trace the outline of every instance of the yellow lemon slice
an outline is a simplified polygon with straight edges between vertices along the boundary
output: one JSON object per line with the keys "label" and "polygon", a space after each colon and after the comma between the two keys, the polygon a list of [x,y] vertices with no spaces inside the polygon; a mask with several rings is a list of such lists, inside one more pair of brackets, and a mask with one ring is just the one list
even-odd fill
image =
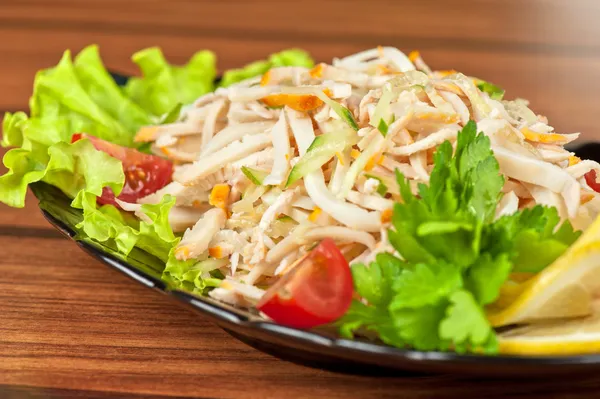
{"label": "yellow lemon slice", "polygon": [[503,288],[499,299],[487,308],[487,316],[491,324],[495,327],[527,322],[549,319],[579,317],[591,314],[594,293],[600,293],[600,218],[598,218],[585,232],[562,256],[540,273],[529,279],[519,283],[514,281],[508,282]]}
{"label": "yellow lemon slice", "polygon": [[499,334],[499,350],[501,354],[524,355],[566,355],[600,353],[600,313],[596,311],[594,315],[584,318],[538,323],[521,327]]}

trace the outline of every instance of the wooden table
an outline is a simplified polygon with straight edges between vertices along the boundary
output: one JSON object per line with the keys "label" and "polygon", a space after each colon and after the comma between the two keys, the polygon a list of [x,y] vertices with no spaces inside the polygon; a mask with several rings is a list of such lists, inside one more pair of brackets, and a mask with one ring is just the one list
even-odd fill
{"label": "wooden table", "polygon": [[[431,66],[441,69],[452,68],[491,80],[507,89],[509,97],[527,97],[537,112],[547,115],[558,132],[583,131],[583,140],[600,139],[598,96],[600,81],[600,3],[596,0],[484,0],[412,1],[305,0],[300,2],[261,1],[87,0],[4,0],[0,1],[0,110],[25,110],[35,71],[54,64],[66,47],[76,51],[91,43],[98,43],[108,67],[127,73],[136,72],[129,60],[130,53],[147,46],[160,45],[171,61],[182,62],[196,50],[209,47],[218,53],[220,69],[238,66],[283,48],[298,46],[311,51],[318,60],[326,60],[380,44],[397,46],[404,50],[419,49]],[[143,288],[93,260],[57,234],[44,222],[31,195],[25,210],[0,209],[0,396],[9,398],[118,397],[284,397],[519,398],[555,397],[588,398],[597,395],[600,385],[599,377],[529,381],[499,381],[446,376],[410,376],[391,378],[350,377],[307,368],[284,362],[249,348],[201,318],[164,300],[162,296]]]}

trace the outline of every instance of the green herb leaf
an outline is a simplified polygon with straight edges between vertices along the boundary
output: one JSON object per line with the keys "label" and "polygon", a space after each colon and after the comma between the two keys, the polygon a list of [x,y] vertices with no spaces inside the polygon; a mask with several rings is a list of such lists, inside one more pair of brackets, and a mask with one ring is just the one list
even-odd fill
{"label": "green herb leaf", "polygon": [[438,304],[442,299],[447,297],[453,292],[461,288],[463,284],[460,269],[450,264],[443,262],[428,265],[424,264],[417,264],[412,269],[404,271],[394,282],[393,287],[396,293],[390,305],[390,310],[392,311],[408,308],[419,308],[425,306]]}
{"label": "green herb leaf", "polygon": [[[441,143],[434,156],[434,167],[431,173],[429,185],[419,184],[417,197],[406,178],[396,170],[396,174],[402,201],[394,205],[391,228],[388,232],[389,242],[399,254],[402,260],[390,254],[380,255],[369,267],[357,266],[353,274],[356,291],[367,302],[354,311],[349,330],[377,332],[384,341],[400,347],[410,346],[420,350],[448,350],[496,353],[498,349],[497,336],[485,317],[484,306],[494,302],[511,271],[538,272],[558,257],[579,235],[568,222],[559,227],[560,219],[555,208],[536,207],[494,220],[504,181],[487,137],[479,133],[474,122],[469,122],[458,134],[455,153],[450,142]],[[385,262],[397,265],[398,273],[386,275],[380,271]]]}
{"label": "green herb leaf", "polygon": [[393,295],[392,284],[400,274],[403,266],[400,261],[396,262],[396,258],[392,257],[394,260],[386,258],[387,255],[380,254],[379,261],[372,263],[368,266],[361,264],[353,265],[351,269],[357,292],[371,304],[375,306],[387,306]]}
{"label": "green herb leaf", "polygon": [[446,316],[443,321],[439,324],[439,333],[441,338],[452,342],[458,345],[469,345],[473,348],[479,348],[496,341],[491,337],[495,335],[493,330],[488,322],[482,309],[469,291],[460,290],[456,292],[449,298],[451,303],[448,308]]}
{"label": "green herb leaf", "polygon": [[418,350],[427,351],[445,348],[449,345],[443,342],[442,338],[438,332],[439,326],[445,315],[444,313],[446,306],[445,302],[444,304],[424,306],[417,309],[403,309],[392,311],[392,319],[398,335],[402,338],[403,342]]}
{"label": "green herb leaf", "polygon": [[505,253],[500,255],[496,259],[492,258],[490,254],[484,253],[470,269],[466,278],[466,285],[480,304],[485,305],[489,304],[495,301],[499,295],[500,289],[503,284],[507,279],[512,268],[512,264],[509,255]]}

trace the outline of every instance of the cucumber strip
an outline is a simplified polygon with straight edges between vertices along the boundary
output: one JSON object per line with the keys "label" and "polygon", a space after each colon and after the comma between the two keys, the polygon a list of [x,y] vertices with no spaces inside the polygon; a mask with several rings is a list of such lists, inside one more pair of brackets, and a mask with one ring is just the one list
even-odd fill
{"label": "cucumber strip", "polygon": [[391,111],[390,110],[390,105],[393,95],[392,91],[386,86],[383,90],[372,117],[370,123],[370,125],[378,129],[384,136],[387,134],[388,126],[387,122],[390,118]]}
{"label": "cucumber strip", "polygon": [[263,184],[263,181],[265,177],[269,175],[269,172],[261,170],[259,170],[244,166],[243,167],[242,165],[241,170],[248,179],[254,184],[259,186]]}
{"label": "cucumber strip", "polygon": [[383,149],[386,139],[380,135],[375,135],[374,138],[356,160],[352,163],[345,176],[340,189],[337,195],[339,199],[345,199],[348,193],[354,185],[357,177],[365,168],[370,158],[381,151]]}
{"label": "cucumber strip", "polygon": [[280,215],[276,220],[283,222],[291,222],[295,223],[296,221],[294,219],[287,215]]}
{"label": "cucumber strip", "polygon": [[357,122],[349,109],[346,108],[337,102],[331,99],[321,90],[315,91],[315,95],[325,103],[331,107],[337,115],[353,129],[356,131],[360,130]]}
{"label": "cucumber strip", "polygon": [[305,154],[292,169],[289,175],[285,186],[287,187],[312,172],[320,168],[335,156],[336,152],[342,152],[346,148],[353,145],[358,141],[358,137],[355,132],[346,128],[321,135],[316,137],[308,148]]}
{"label": "cucumber strip", "polygon": [[379,183],[378,188],[377,186],[376,192],[383,197],[388,193],[388,188],[387,186],[380,177],[370,174],[365,174],[365,177],[374,179],[378,181]]}

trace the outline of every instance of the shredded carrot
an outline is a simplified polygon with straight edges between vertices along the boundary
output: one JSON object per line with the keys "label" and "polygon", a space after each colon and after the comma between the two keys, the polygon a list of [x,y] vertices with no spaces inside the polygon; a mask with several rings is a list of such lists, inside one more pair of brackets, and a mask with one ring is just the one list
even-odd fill
{"label": "shredded carrot", "polygon": [[381,214],[381,222],[385,224],[391,222],[393,213],[392,209],[385,209]]}
{"label": "shredded carrot", "polygon": [[453,70],[439,70],[441,71],[436,71],[436,73],[443,77],[449,76],[457,73],[457,71]]}
{"label": "shredded carrot", "polygon": [[340,152],[336,152],[335,154],[338,159],[338,160],[340,164],[340,165],[344,166],[344,163],[343,156]]}
{"label": "shredded carrot", "polygon": [[221,288],[228,290],[233,290],[233,288],[232,284],[225,280],[222,280],[219,286]]}
{"label": "shredded carrot", "polygon": [[201,208],[202,206],[202,205],[201,201],[197,200],[195,200],[192,202],[192,206],[195,208]]}
{"label": "shredded carrot", "polygon": [[420,52],[416,50],[410,52],[408,57],[410,61],[414,63],[419,57],[420,59]]}
{"label": "shredded carrot", "polygon": [[568,165],[571,166],[572,166],[581,162],[581,159],[579,157],[575,156],[570,156],[568,160],[569,161]]}
{"label": "shredded carrot", "polygon": [[364,169],[365,171],[369,171],[372,170],[376,163],[377,155],[373,155],[367,162]]}
{"label": "shredded carrot", "polygon": [[230,190],[230,186],[226,184],[217,184],[212,188],[209,198],[209,204],[222,209],[228,213],[227,210],[228,201]]}
{"label": "shredded carrot", "polygon": [[458,117],[457,115],[426,112],[427,113],[417,114],[415,115],[417,119],[423,120],[427,120],[438,121],[442,123],[448,123],[446,124],[454,123],[458,122]]}
{"label": "shredded carrot", "polygon": [[580,203],[581,205],[585,204],[593,199],[594,199],[595,196],[592,194],[582,194],[581,196]]}
{"label": "shredded carrot", "polygon": [[320,63],[310,70],[309,73],[311,77],[317,79],[322,77],[325,64],[321,63]]}
{"label": "shredded carrot", "polygon": [[319,207],[315,207],[314,209],[308,217],[308,219],[312,222],[316,222],[316,221],[322,212],[322,211]]}
{"label": "shredded carrot", "polygon": [[353,159],[357,159],[360,155],[361,153],[360,151],[356,149],[352,149],[350,154]]}
{"label": "shredded carrot", "polygon": [[160,147],[160,150],[164,155],[169,156],[171,153],[167,147]]}
{"label": "shredded carrot", "polygon": [[285,94],[273,94],[260,99],[263,103],[270,107],[277,107],[288,106],[297,111],[304,112],[319,108],[324,102],[314,95]]}
{"label": "shredded carrot", "polygon": [[260,86],[264,86],[268,85],[271,79],[271,71],[269,70],[265,73],[264,73],[262,77],[260,82]]}
{"label": "shredded carrot", "polygon": [[214,258],[217,259],[221,259],[223,256],[223,252],[221,247],[219,246],[214,246],[216,247],[209,248],[209,256]]}
{"label": "shredded carrot", "polygon": [[535,132],[525,127],[521,131],[527,140],[534,142],[554,144],[555,143],[564,143],[566,140],[564,136],[558,134],[552,133],[547,133],[547,134]]}

